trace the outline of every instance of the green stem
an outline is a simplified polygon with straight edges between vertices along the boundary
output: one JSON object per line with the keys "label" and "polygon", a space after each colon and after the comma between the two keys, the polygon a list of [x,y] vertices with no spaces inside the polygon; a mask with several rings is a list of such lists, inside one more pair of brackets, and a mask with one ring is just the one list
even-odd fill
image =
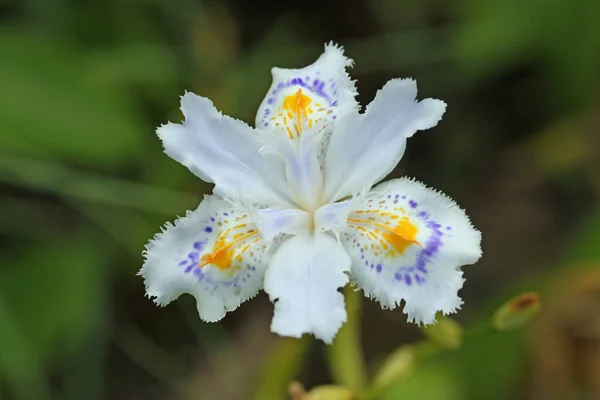
{"label": "green stem", "polygon": [[257,380],[257,383],[253,394],[250,398],[253,400],[269,400],[282,399],[286,398],[286,393],[291,382],[297,378],[311,343],[311,338],[307,336],[300,339],[280,338],[273,348],[272,352],[267,359]]}
{"label": "green stem", "polygon": [[335,382],[355,392],[362,390],[366,386],[367,380],[367,374],[360,341],[360,327],[361,305],[362,297],[360,292],[356,290],[352,286],[348,285],[345,289],[345,296],[348,319],[341,329],[338,333],[333,343],[328,349],[328,359],[330,371],[334,381]]}

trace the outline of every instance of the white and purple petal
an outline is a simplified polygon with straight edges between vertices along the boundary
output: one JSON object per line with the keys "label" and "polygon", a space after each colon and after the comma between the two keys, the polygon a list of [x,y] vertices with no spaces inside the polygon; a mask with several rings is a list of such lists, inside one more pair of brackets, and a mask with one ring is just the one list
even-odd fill
{"label": "white and purple petal", "polygon": [[144,253],[145,262],[139,273],[144,279],[147,295],[155,300],[157,304],[164,306],[184,293],[189,293],[195,297],[199,314],[202,319],[210,322],[220,320],[226,312],[234,310],[244,301],[256,295],[263,285],[264,273],[269,260],[268,249],[263,239],[249,217],[244,211],[233,208],[230,203],[213,196],[207,196],[195,211],[188,212],[185,217],[180,218],[173,224],[167,223],[162,232],[149,242]]}
{"label": "white and purple petal", "polygon": [[331,124],[348,114],[357,111],[359,106],[355,99],[356,91],[354,83],[349,77],[345,70],[352,65],[352,61],[344,56],[342,48],[332,44],[327,44],[324,52],[315,63],[301,69],[285,69],[276,67],[272,69],[273,82],[265,98],[259,108],[256,118],[256,127],[262,129],[274,129],[282,132],[293,139],[299,137],[303,131],[314,126]]}
{"label": "white and purple petal", "polygon": [[342,241],[352,259],[351,278],[364,290],[366,295],[377,299],[383,307],[395,309],[404,299],[405,305],[404,310],[410,321],[428,324],[435,322],[435,315],[439,310],[445,314],[455,312],[463,302],[457,294],[464,282],[461,266],[475,263],[481,256],[481,235],[471,224],[465,213],[449,198],[426,187],[418,182],[404,178],[387,182],[376,187],[367,196],[363,203],[348,216],[349,228],[342,237]]}

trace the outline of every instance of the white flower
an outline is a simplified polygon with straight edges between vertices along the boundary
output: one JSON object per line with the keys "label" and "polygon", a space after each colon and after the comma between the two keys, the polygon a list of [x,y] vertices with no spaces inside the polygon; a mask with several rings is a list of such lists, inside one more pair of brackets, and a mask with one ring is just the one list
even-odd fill
{"label": "white flower", "polygon": [[181,124],[168,123],[157,130],[168,155],[183,164],[203,180],[215,183],[215,195],[206,197],[195,210],[166,227],[147,246],[142,271],[148,295],[163,306],[185,292],[194,295],[201,319],[215,322],[264,288],[275,306],[271,329],[280,335],[298,337],[308,332],[329,344],[347,318],[343,296],[338,290],[351,280],[370,297],[377,299],[384,308],[396,308],[404,299],[408,320],[428,324],[435,323],[435,312],[454,313],[463,303],[457,294],[464,281],[460,266],[476,262],[481,256],[479,232],[473,228],[464,212],[449,198],[405,177],[377,185],[397,164],[405,151],[406,140],[417,131],[434,127],[444,114],[446,103],[431,98],[416,102],[416,82],[409,79],[392,79],[378,93],[364,113],[359,113],[355,87],[345,71],[352,63],[338,46],[330,44],[315,63],[303,69],[273,69],[273,83],[259,109],[255,128],[219,113],[208,99],[186,92],[180,102],[185,121]]}

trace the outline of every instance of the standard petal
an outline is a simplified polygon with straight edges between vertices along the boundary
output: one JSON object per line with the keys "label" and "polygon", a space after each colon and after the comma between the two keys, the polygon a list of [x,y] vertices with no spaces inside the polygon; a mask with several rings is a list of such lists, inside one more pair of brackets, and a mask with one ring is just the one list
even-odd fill
{"label": "standard petal", "polygon": [[291,141],[275,132],[266,130],[259,133],[264,145],[261,151],[265,154],[272,154],[280,158],[285,166],[285,171],[288,187],[288,194],[294,206],[306,209],[313,209],[322,203],[323,180],[321,163],[319,159],[322,136],[314,129],[310,129],[297,141]]}
{"label": "standard petal", "polygon": [[265,269],[268,263],[268,249],[257,229],[251,222],[249,216],[244,212],[234,209],[227,201],[210,196],[205,198],[196,210],[188,213],[173,224],[168,223],[160,234],[149,242],[144,253],[145,262],[139,274],[144,278],[147,293],[158,305],[166,305],[184,293],[190,293],[196,298],[198,311],[202,319],[210,322],[220,320],[229,311],[236,309],[242,302],[254,296],[262,287]]}
{"label": "standard petal", "polygon": [[367,296],[376,298],[384,307],[393,309],[405,300],[404,310],[410,321],[428,324],[434,323],[436,311],[441,311],[445,314],[455,312],[463,302],[457,294],[464,282],[460,266],[475,263],[481,256],[481,234],[471,224],[465,213],[451,199],[412,180],[404,178],[387,182],[374,188],[361,205],[350,214],[348,220],[349,228],[342,237],[342,241],[352,259],[351,277],[365,292]]}
{"label": "standard petal", "polygon": [[446,104],[440,100],[428,99],[416,102],[417,89],[415,80],[409,79],[395,79],[388,82],[377,94],[374,100],[367,108],[364,114],[350,114],[336,125],[330,140],[325,159],[325,200],[334,201],[369,188],[391,172],[404,154],[407,138],[411,137],[416,131],[428,129],[436,125],[445,111]]}
{"label": "standard petal", "polygon": [[280,131],[287,137],[292,139],[299,138],[303,131],[318,125],[328,125],[352,112],[356,112],[359,106],[355,99],[356,91],[354,83],[349,77],[345,70],[352,65],[352,61],[344,56],[342,48],[332,44],[327,44],[324,52],[315,63],[300,69],[272,68],[273,82],[265,98],[259,108],[256,119],[256,128],[273,128]]}
{"label": "standard petal", "polygon": [[195,174],[204,180],[216,183],[215,192],[225,195],[250,199],[262,205],[287,204],[286,182],[281,160],[272,155],[261,155],[259,150],[263,144],[258,141],[253,129],[239,121],[223,115],[216,109],[210,100],[188,92],[181,99],[181,108],[186,120],[183,124],[169,123],[158,128],[157,133],[163,143],[166,154],[186,166]]}
{"label": "standard petal", "polygon": [[337,290],[348,282],[347,272],[350,265],[350,260],[346,252],[338,242],[327,234],[305,234],[292,237],[283,242],[273,256],[265,277],[265,290],[275,304],[275,312],[271,326],[272,331],[283,336],[299,337],[305,333],[309,333],[329,344],[341,326],[346,320],[346,313],[343,295]]}

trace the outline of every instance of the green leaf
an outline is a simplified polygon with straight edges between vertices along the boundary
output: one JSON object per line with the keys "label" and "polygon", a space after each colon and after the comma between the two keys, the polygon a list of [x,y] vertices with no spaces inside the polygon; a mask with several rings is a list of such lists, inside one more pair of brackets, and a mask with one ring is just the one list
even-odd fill
{"label": "green leaf", "polygon": [[[88,326],[90,321],[98,316],[95,313],[100,288],[98,276],[102,268],[107,268],[106,255],[101,253],[102,247],[93,247],[94,240],[81,234],[79,239],[57,240],[42,244],[34,244],[20,252],[13,253],[11,259],[4,259],[2,264],[9,265],[0,273],[0,292],[7,312],[13,316],[14,329],[22,334],[21,338],[34,353],[43,359],[54,352],[61,341],[70,340],[76,337]],[[3,343],[3,348],[11,348],[11,343]]]}
{"label": "green leaf", "polygon": [[3,122],[0,132],[0,147],[39,155],[58,156],[86,164],[109,166],[127,161],[139,154],[141,137],[140,123],[125,92],[95,80],[88,68],[82,68],[83,57],[77,56],[76,50],[61,45],[48,39],[26,34],[3,32],[0,36],[0,82],[4,95],[0,97],[0,118]]}

